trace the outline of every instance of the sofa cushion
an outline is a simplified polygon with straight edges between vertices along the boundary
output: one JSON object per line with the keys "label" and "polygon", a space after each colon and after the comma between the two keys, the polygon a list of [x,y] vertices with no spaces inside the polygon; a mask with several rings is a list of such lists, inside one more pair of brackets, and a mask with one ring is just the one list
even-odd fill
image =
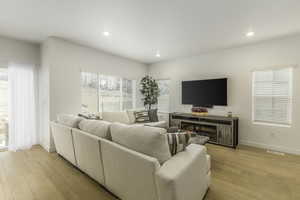
{"label": "sofa cushion", "polygon": [[171,158],[170,150],[169,149],[167,137],[165,129],[153,127],[149,127],[141,125],[128,125],[116,123],[111,125],[111,131],[112,141],[113,141],[128,148],[147,155],[156,158],[161,164],[167,160]]}
{"label": "sofa cushion", "polygon": [[109,122],[117,122],[126,124],[130,124],[129,118],[127,112],[102,112],[102,119]]}
{"label": "sofa cushion", "polygon": [[73,115],[65,114],[58,114],[57,117],[57,123],[67,126],[74,128],[78,128],[78,125],[83,118]]}
{"label": "sofa cushion", "polygon": [[81,130],[92,134],[102,138],[110,138],[110,127],[111,123],[106,121],[96,120],[91,120],[83,119],[79,124],[79,129],[81,129]]}

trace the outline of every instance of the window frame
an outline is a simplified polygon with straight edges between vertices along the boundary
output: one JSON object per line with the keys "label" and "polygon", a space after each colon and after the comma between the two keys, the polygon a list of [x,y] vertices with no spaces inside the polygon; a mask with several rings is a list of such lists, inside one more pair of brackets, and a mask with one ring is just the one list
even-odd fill
{"label": "window frame", "polygon": [[[261,125],[274,127],[278,127],[291,128],[293,123],[293,97],[293,81],[294,71],[294,67],[290,66],[286,67],[274,68],[272,68],[260,70],[256,70],[252,71],[251,76],[252,80],[251,84],[252,90],[252,115],[252,124],[257,125]],[[290,70],[289,73],[290,73],[289,88],[289,96],[290,100],[289,111],[289,118],[287,123],[270,122],[266,121],[260,121],[255,119],[255,95],[255,73],[262,72],[271,71],[273,72],[277,70],[284,70],[282,69]]]}
{"label": "window frame", "polygon": [[[81,95],[82,95],[83,95],[82,89],[83,91],[82,78],[82,74],[85,73],[93,74],[93,75],[97,76],[97,87],[96,91],[97,101],[97,111],[95,112],[114,112],[112,111],[107,111],[104,109],[104,105],[103,102],[100,101],[101,93],[100,82],[101,78],[99,77],[112,77],[119,80],[120,81],[120,85],[119,90],[120,94],[119,111],[124,111],[134,109],[136,108],[136,102],[137,100],[136,91],[135,91],[137,86],[133,84],[137,84],[137,80],[135,79],[129,79],[129,78],[112,75],[108,75],[97,72],[81,71],[80,70],[81,81],[80,86],[81,84]],[[124,105],[123,98],[124,100],[123,92],[124,94],[123,87],[123,82],[124,80],[128,80],[132,82],[132,108],[130,109],[124,109]],[[85,112],[82,106],[84,104],[82,101],[83,97],[81,96],[81,112]],[[89,111],[87,112],[96,113],[93,111]]]}
{"label": "window frame", "polygon": [[157,109],[159,113],[165,113],[167,114],[171,112],[171,106],[170,101],[171,97],[170,99],[171,93],[170,87],[171,85],[171,79],[169,78],[163,78],[159,79],[156,79],[157,84],[159,81],[169,81],[169,87],[168,102],[169,100],[168,104],[168,108],[167,112],[166,110],[159,110],[159,101],[160,95],[158,98],[157,105]]}

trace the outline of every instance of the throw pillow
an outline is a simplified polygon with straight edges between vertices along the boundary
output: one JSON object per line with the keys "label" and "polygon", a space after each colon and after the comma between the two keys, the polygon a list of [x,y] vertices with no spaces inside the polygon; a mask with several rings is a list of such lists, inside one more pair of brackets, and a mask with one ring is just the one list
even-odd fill
{"label": "throw pillow", "polygon": [[79,117],[86,119],[93,120],[100,120],[100,116],[96,114],[88,113],[79,113],[78,116]]}
{"label": "throw pillow", "polygon": [[137,111],[133,114],[135,114],[135,119],[136,123],[143,123],[150,122],[149,115],[148,111],[144,110],[142,111]]}
{"label": "throw pillow", "polygon": [[158,118],[157,109],[150,109],[148,112],[150,122],[158,122],[159,121]]}
{"label": "throw pillow", "polygon": [[167,133],[167,135],[170,151],[172,156],[173,156],[178,153],[185,150],[186,146],[190,145],[189,144],[189,141],[191,137],[191,134],[186,132],[178,132],[176,133]]}

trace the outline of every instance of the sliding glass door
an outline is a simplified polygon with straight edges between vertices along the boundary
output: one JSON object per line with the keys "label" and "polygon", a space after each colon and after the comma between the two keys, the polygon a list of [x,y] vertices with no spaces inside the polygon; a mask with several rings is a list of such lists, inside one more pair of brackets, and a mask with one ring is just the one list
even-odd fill
{"label": "sliding glass door", "polygon": [[7,69],[3,68],[0,68],[0,149],[6,148],[8,144],[8,78]]}

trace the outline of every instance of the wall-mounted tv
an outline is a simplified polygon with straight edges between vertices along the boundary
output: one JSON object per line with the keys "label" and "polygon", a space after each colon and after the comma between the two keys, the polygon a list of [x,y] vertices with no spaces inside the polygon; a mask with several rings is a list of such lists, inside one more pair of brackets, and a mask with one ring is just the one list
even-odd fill
{"label": "wall-mounted tv", "polygon": [[198,107],[213,107],[214,105],[223,106],[227,106],[227,78],[223,78],[221,79],[200,80],[186,81],[182,81],[182,104],[187,104],[192,105]]}

